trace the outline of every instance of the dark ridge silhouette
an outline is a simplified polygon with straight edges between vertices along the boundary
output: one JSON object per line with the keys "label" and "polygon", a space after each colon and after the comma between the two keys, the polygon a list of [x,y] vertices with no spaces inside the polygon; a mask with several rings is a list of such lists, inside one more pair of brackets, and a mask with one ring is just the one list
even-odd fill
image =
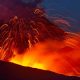
{"label": "dark ridge silhouette", "polygon": [[66,76],[52,72],[44,70],[37,69],[35,68],[25,67],[15,64],[8,62],[0,61],[0,80],[80,80],[80,77],[70,76]]}

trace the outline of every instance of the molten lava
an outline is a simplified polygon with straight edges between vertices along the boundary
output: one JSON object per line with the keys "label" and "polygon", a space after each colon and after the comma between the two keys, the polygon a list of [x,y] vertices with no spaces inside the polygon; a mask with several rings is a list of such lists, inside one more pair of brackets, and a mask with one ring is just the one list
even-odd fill
{"label": "molten lava", "polygon": [[[2,60],[12,62],[20,65],[25,66],[42,69],[45,70],[49,70],[58,73],[66,75],[73,75],[80,76],[80,62],[79,64],[80,56],[80,35],[78,34],[73,33],[69,32],[66,32],[61,29],[56,25],[48,20],[43,13],[42,10],[38,9],[34,9],[30,12],[31,14],[27,17],[29,18],[24,17],[24,15],[23,13],[19,15],[19,13],[18,12],[14,13],[17,14],[19,17],[16,16],[5,23],[0,23],[1,27],[0,25],[0,60]],[[20,9],[23,9],[25,14],[27,13],[27,9],[26,11],[22,8]]]}
{"label": "molten lava", "polygon": [[79,76],[80,74],[80,67],[79,69],[80,65],[79,63],[80,55],[80,47],[77,45],[79,45],[77,40],[73,40],[75,39],[73,38],[70,39],[70,37],[68,41],[68,39],[61,42],[61,41],[48,40],[42,43],[39,43],[37,44],[33,47],[27,51],[26,50],[24,54],[19,54],[19,55],[15,52],[14,51],[15,55],[15,56],[10,59],[10,63],[11,62],[24,66],[26,66],[36,68],[46,70],[48,70],[62,74],[68,75],[71,76],[69,75],[74,75]]}

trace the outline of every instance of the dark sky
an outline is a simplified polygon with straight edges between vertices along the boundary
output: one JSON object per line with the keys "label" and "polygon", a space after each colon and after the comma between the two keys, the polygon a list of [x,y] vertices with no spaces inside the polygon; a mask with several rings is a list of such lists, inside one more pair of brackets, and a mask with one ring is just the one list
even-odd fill
{"label": "dark sky", "polygon": [[[42,5],[42,6],[45,10],[48,16],[51,17],[59,17],[64,18],[70,22],[71,28],[68,29],[75,32],[80,32],[80,26],[79,28],[80,24],[80,0],[43,0]],[[22,0],[25,2],[31,2],[35,0],[33,0]]]}
{"label": "dark sky", "polygon": [[[50,10],[50,13],[52,12],[52,9],[55,10],[60,14],[61,13],[65,14],[65,16],[69,16],[74,18],[80,20],[80,0],[42,0],[42,4],[43,6],[46,10]],[[33,2],[35,0],[21,0],[27,3],[29,2]],[[49,14],[49,15],[50,15],[50,14]]]}
{"label": "dark sky", "polygon": [[[44,5],[46,9],[56,9],[56,11],[63,13],[61,12],[62,10],[64,14],[65,11],[65,15],[69,15],[70,16],[77,19],[80,19],[80,0],[44,0]],[[68,13],[69,14],[67,14],[67,13]]]}
{"label": "dark sky", "polygon": [[57,16],[60,16],[68,18],[72,20],[72,23],[74,27],[71,29],[74,31],[80,31],[80,27],[79,29],[80,23],[80,0],[44,0],[43,5],[44,7],[47,11],[48,15],[53,16],[55,16],[57,13]]}

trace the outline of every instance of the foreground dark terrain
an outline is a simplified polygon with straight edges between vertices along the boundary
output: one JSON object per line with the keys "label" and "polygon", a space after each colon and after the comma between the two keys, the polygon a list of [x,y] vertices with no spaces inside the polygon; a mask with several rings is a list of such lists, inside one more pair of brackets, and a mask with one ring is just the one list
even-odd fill
{"label": "foreground dark terrain", "polygon": [[7,62],[1,61],[0,62],[0,80],[80,80],[80,77],[73,77],[75,76],[72,77],[61,75],[53,72],[41,70],[33,68],[28,67],[24,67],[19,65]]}

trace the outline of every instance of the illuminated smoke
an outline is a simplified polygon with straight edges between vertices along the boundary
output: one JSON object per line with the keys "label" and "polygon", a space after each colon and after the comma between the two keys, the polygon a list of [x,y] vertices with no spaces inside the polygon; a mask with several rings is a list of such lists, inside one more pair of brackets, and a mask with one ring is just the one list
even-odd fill
{"label": "illuminated smoke", "polygon": [[10,56],[11,56],[13,52],[12,53],[13,49],[17,49],[18,53],[22,53],[27,49],[25,48],[30,48],[35,44],[38,42],[40,42],[50,38],[53,39],[58,39],[62,40],[63,39],[65,34],[63,30],[59,29],[57,26],[52,23],[51,23],[44,17],[37,14],[34,16],[36,17],[28,21],[22,18],[20,18],[20,19],[16,16],[10,20],[8,24],[4,24],[0,27],[1,33],[1,39],[2,49],[5,51],[1,53],[4,53],[3,57],[7,56],[4,54],[8,54],[8,58],[10,54]]}

